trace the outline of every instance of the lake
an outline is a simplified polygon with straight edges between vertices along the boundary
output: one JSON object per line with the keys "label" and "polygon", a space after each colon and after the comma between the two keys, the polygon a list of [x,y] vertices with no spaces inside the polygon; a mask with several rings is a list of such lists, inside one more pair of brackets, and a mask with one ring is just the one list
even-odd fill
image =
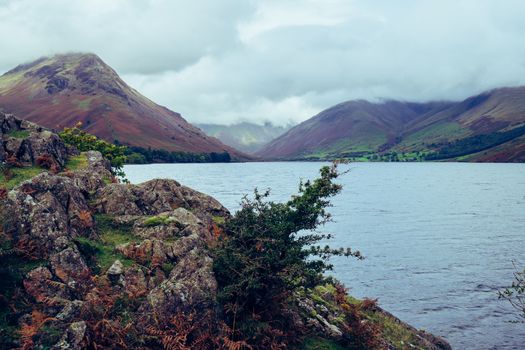
{"label": "lake", "polygon": [[[354,163],[343,167],[351,170],[339,180],[344,186],[343,192],[333,200],[334,206],[331,210],[335,221],[325,226],[322,231],[334,233],[333,246],[349,246],[362,252],[367,259],[361,261],[343,258],[334,259],[335,269],[332,273],[350,288],[350,293],[357,297],[378,298],[381,306],[414,326],[445,337],[455,349],[525,349],[525,324],[510,323],[512,308],[504,301],[498,300],[497,291],[512,281],[513,261],[521,268],[525,267],[525,164],[413,163]],[[263,163],[127,165],[124,170],[132,184],[155,178],[172,178],[188,186],[213,196],[232,211],[238,209],[241,196],[252,193],[255,187],[261,189],[272,188],[272,200],[283,201],[297,191],[299,179],[313,179],[323,163],[305,162],[267,162]]]}

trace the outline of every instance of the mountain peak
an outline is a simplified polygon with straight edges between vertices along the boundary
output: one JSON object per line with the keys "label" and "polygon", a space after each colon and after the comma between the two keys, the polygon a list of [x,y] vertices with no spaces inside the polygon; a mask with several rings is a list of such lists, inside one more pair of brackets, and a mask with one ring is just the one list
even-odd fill
{"label": "mountain peak", "polygon": [[3,74],[6,75],[11,75],[32,70],[33,68],[42,66],[51,65],[73,65],[78,64],[82,62],[86,65],[104,64],[100,57],[95,54],[91,53],[68,53],[64,54],[58,54],[51,56],[44,56],[30,62],[21,64]]}
{"label": "mountain peak", "polygon": [[234,157],[241,154],[217,140],[207,136],[200,130],[187,122],[180,115],[154,103],[127,85],[111,67],[94,53],[68,53],[40,58],[32,62],[20,65],[0,77],[0,111],[12,113],[22,118],[56,129],[74,125],[81,120],[87,131],[110,142],[115,142],[148,148],[199,153],[220,152],[228,151]]}

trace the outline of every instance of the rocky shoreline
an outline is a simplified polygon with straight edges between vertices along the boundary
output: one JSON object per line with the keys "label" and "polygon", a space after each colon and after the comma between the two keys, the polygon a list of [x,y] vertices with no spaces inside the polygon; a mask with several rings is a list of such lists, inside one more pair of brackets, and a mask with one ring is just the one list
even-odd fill
{"label": "rocky shoreline", "polygon": [[[96,151],[81,153],[63,143],[58,135],[34,124],[0,112],[0,160],[3,164],[0,194],[2,232],[0,232],[0,276],[4,282],[0,290],[0,348],[43,349],[184,349],[188,336],[198,327],[220,328],[221,315],[217,310],[217,284],[213,271],[213,258],[210,252],[223,223],[230,217],[229,211],[213,198],[184,186],[174,180],[156,179],[137,185],[119,183],[112,174],[109,162]],[[339,349],[339,342],[348,336],[342,315],[340,292],[333,285],[327,284],[295,294],[293,302],[294,321],[308,331],[303,335],[305,342],[298,348],[313,349]],[[363,321],[381,324],[382,340],[381,349],[451,349],[445,340],[409,326],[372,303],[366,304],[347,296],[344,303],[362,307],[370,317]],[[209,343],[209,349],[220,347]]]}

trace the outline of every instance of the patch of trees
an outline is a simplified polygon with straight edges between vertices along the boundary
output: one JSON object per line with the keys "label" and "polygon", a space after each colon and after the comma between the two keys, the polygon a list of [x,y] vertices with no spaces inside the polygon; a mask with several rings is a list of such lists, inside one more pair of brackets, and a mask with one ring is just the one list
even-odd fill
{"label": "patch of trees", "polygon": [[443,146],[435,153],[428,154],[425,160],[436,160],[452,158],[479,152],[494,147],[512,140],[525,134],[525,125],[506,131],[472,136],[449,143]]}
{"label": "patch of trees", "polygon": [[222,163],[231,162],[231,157],[228,152],[216,153],[218,152],[204,153],[175,152],[159,149],[155,149],[132,146],[128,146],[126,150],[127,162],[129,164],[167,163]]}

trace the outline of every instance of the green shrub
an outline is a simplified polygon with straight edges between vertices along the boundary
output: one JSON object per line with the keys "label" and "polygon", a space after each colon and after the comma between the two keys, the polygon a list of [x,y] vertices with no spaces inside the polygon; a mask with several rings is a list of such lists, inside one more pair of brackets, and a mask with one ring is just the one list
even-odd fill
{"label": "green shrub", "polygon": [[65,128],[59,135],[65,143],[76,147],[79,151],[84,152],[92,150],[95,151],[99,151],[111,164],[113,174],[120,177],[124,178],[125,174],[123,171],[123,166],[126,160],[125,154],[126,150],[126,146],[119,146],[109,143],[94,136],[80,129],[82,124],[78,123],[75,127],[69,128]]}
{"label": "green shrub", "polygon": [[[291,294],[300,288],[312,288],[322,281],[324,272],[331,269],[328,259],[334,255],[361,257],[360,252],[354,252],[349,249],[333,249],[327,246],[321,247],[317,245],[320,241],[330,239],[331,235],[316,233],[315,229],[330,220],[331,216],[325,209],[330,206],[329,198],[340,192],[342,186],[333,182],[340,174],[335,163],[330,167],[323,167],[320,171],[320,177],[312,182],[300,183],[299,194],[294,196],[287,203],[278,203],[267,201],[268,192],[262,194],[256,191],[254,199],[244,198],[241,209],[229,220],[225,223],[224,234],[215,249],[214,270],[219,286],[218,299],[224,309],[228,324],[237,332],[234,337],[249,340],[256,348],[258,344],[266,344],[269,338],[283,342],[292,341],[293,335],[289,333],[290,320],[286,318],[284,310]],[[276,338],[275,334],[285,334]]]}

